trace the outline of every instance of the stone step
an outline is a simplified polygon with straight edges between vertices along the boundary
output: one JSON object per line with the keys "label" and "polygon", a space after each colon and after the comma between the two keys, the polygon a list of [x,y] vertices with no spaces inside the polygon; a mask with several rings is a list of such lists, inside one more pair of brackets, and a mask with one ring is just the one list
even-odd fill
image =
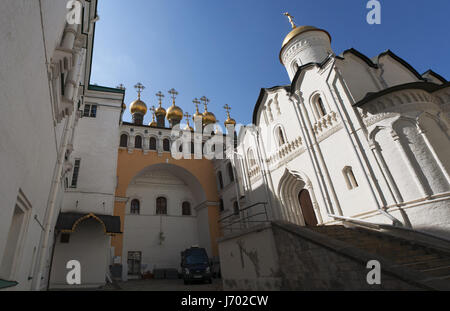
{"label": "stone step", "polygon": [[446,266],[450,266],[450,259],[446,258],[443,259],[439,258],[441,259],[423,261],[414,263],[404,264],[402,266],[416,270],[423,270],[441,267]]}
{"label": "stone step", "polygon": [[445,277],[450,276],[450,266],[443,266],[441,267],[423,270],[418,270],[420,271],[426,275],[428,276],[437,277]]}

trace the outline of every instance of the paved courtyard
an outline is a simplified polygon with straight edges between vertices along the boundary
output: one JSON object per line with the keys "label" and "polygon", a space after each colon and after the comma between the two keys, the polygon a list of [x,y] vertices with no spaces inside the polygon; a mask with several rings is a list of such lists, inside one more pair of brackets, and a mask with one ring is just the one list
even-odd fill
{"label": "paved courtyard", "polygon": [[222,291],[222,279],[213,279],[213,284],[200,283],[185,285],[184,284],[182,279],[145,279],[143,280],[130,280],[126,282],[119,282],[117,283],[120,289],[108,283],[102,290],[111,291],[119,290],[128,291]]}

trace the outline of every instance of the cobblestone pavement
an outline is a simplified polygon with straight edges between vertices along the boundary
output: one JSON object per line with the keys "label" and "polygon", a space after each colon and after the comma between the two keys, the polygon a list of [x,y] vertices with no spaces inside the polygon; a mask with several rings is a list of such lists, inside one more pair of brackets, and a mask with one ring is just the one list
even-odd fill
{"label": "cobblestone pavement", "polygon": [[169,279],[146,279],[144,280],[130,280],[126,282],[120,282],[116,283],[120,286],[120,289],[110,284],[108,284],[100,290],[111,291],[121,290],[126,291],[222,291],[222,279],[214,279],[212,284],[199,283],[186,285],[185,286],[182,279],[177,279],[173,280]]}

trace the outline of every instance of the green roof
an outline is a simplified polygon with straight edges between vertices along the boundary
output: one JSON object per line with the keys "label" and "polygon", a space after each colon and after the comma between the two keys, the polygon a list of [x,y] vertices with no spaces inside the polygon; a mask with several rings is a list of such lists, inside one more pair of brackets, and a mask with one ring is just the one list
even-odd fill
{"label": "green roof", "polygon": [[105,92],[114,93],[125,94],[125,90],[116,88],[105,87],[103,86],[91,85],[91,83],[88,87],[88,90],[98,91]]}
{"label": "green roof", "polygon": [[18,282],[12,281],[8,281],[0,279],[0,289],[2,289],[15,286],[19,283]]}

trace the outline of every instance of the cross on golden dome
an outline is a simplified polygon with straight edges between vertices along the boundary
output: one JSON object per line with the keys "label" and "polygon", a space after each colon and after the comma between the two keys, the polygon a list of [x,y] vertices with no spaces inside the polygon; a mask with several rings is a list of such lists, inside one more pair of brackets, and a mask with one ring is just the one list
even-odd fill
{"label": "cross on golden dome", "polygon": [[140,95],[141,93],[145,88],[144,84],[143,86],[142,83],[138,82],[134,87],[137,91],[138,93],[138,97],[140,100]]}
{"label": "cross on golden dome", "polygon": [[200,103],[200,102],[197,98],[193,98],[195,99],[191,102],[195,104],[196,108],[196,112],[198,113],[198,106]]}
{"label": "cross on golden dome", "polygon": [[122,84],[120,84],[116,87],[117,89],[126,90],[125,86],[121,83]]}
{"label": "cross on golden dome", "polygon": [[200,99],[203,103],[205,110],[206,113],[207,111],[207,105],[208,105],[210,101],[207,97],[206,99],[206,96],[201,97]]}
{"label": "cross on golden dome", "polygon": [[227,103],[223,108],[225,109],[227,113],[227,117],[230,118],[230,112],[231,108]]}
{"label": "cross on golden dome", "polygon": [[162,102],[162,98],[163,98],[165,97],[163,93],[160,91],[159,92],[155,94],[159,99],[159,103],[161,106]]}
{"label": "cross on golden dome", "polygon": [[179,93],[173,88],[167,92],[172,96],[173,101],[173,105],[175,105],[175,101],[176,97]]}
{"label": "cross on golden dome", "polygon": [[294,17],[287,12],[283,13],[283,15],[287,16],[287,19],[288,17],[290,24],[291,22],[292,29],[295,29],[296,27],[296,25],[294,21]]}

